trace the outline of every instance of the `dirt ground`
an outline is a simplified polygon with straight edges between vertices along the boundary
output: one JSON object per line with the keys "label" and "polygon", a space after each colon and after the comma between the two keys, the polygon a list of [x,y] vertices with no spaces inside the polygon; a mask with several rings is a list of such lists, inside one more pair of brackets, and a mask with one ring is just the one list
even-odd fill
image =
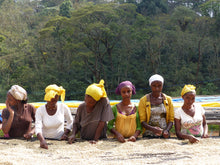
{"label": "dirt ground", "polygon": [[104,165],[123,164],[129,165],[130,164],[194,164],[220,164],[220,138],[216,136],[206,139],[201,139],[199,143],[195,144],[191,144],[186,140],[177,140],[176,138],[166,139],[140,139],[134,143],[134,142],[119,143],[114,139],[102,140],[95,144],[91,144],[88,142],[79,140],[75,143],[70,145],[65,141],[46,140],[50,149],[47,150],[39,148],[39,142],[36,138],[32,141],[28,141],[20,139],[0,139],[0,150],[1,160],[0,164],[9,165],[22,165],[44,165],[51,164],[60,165],[74,164],[78,165],[83,164],[100,164]]}

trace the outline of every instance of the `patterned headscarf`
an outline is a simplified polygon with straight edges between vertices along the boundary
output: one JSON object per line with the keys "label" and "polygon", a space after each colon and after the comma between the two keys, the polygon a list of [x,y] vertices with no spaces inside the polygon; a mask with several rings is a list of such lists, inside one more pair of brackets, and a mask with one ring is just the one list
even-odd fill
{"label": "patterned headscarf", "polygon": [[9,91],[8,92],[17,100],[24,101],[22,100],[26,101],[27,99],[27,93],[25,89],[18,85],[13,85]]}
{"label": "patterned headscarf", "polygon": [[191,92],[196,93],[195,88],[196,90],[196,87],[192,85],[185,85],[181,92],[181,96],[185,95],[186,93]]}
{"label": "patterned headscarf", "polygon": [[159,81],[163,83],[161,84],[164,84],[164,79],[161,75],[155,74],[156,75],[152,75],[149,80],[149,86],[151,86],[151,83],[155,81]]}
{"label": "patterned headscarf", "polygon": [[132,90],[132,94],[135,95],[136,94],[136,90],[134,85],[129,81],[124,81],[120,83],[116,89],[115,93],[118,95],[121,95],[121,89],[126,86],[130,87]]}
{"label": "patterned headscarf", "polygon": [[65,89],[61,86],[59,87],[55,84],[51,85],[50,85],[46,87],[45,92],[44,100],[47,101],[51,101],[52,98],[55,98],[56,95],[61,96],[61,101],[64,102],[65,98]]}
{"label": "patterned headscarf", "polygon": [[97,101],[99,101],[101,98],[106,97],[107,97],[107,96],[104,86],[104,80],[100,80],[99,84],[94,83],[94,84],[89,85],[86,90],[86,94],[90,96]]}

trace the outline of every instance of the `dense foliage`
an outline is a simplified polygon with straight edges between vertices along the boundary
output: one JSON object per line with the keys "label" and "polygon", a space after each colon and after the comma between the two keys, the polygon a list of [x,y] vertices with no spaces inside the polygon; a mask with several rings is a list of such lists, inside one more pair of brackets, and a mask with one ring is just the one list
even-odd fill
{"label": "dense foliage", "polygon": [[39,1],[19,0],[15,1],[11,0],[0,0],[0,102],[4,102],[7,91],[11,85],[17,84],[23,86],[28,92],[30,101],[43,101],[44,90],[47,85],[52,84],[62,85],[66,90],[66,100],[83,100],[85,88],[92,83],[104,78],[106,88],[111,99],[119,99],[115,96],[114,91],[120,81],[131,80],[135,85],[137,89],[137,95],[133,98],[139,98],[146,93],[150,91],[148,84],[148,80],[151,75],[155,73],[161,74],[165,79],[164,92],[172,96],[180,96],[180,91],[184,84],[190,83],[196,85],[198,94],[210,95],[220,93],[220,2],[217,0],[165,0],[119,1],[109,2],[101,0],[86,1],[72,0],[45,0]]}

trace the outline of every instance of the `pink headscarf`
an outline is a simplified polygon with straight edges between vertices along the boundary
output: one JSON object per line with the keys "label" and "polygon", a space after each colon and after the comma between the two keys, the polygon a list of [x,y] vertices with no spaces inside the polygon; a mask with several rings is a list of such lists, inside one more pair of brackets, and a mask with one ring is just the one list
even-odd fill
{"label": "pink headscarf", "polygon": [[126,86],[130,87],[132,90],[132,94],[135,95],[136,94],[136,90],[134,85],[129,81],[124,81],[120,83],[116,89],[115,93],[118,95],[121,95],[121,89]]}

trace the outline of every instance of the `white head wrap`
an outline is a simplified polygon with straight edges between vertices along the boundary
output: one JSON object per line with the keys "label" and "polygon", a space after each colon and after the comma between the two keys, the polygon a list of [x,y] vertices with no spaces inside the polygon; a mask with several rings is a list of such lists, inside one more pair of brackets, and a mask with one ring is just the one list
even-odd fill
{"label": "white head wrap", "polygon": [[27,93],[25,89],[18,85],[13,85],[9,91],[8,92],[17,100],[22,100],[20,101],[24,100],[27,100]]}
{"label": "white head wrap", "polygon": [[161,76],[157,74],[153,75],[152,75],[149,80],[149,86],[151,86],[151,83],[155,81],[159,81],[163,83],[161,84],[164,84],[164,78]]}

